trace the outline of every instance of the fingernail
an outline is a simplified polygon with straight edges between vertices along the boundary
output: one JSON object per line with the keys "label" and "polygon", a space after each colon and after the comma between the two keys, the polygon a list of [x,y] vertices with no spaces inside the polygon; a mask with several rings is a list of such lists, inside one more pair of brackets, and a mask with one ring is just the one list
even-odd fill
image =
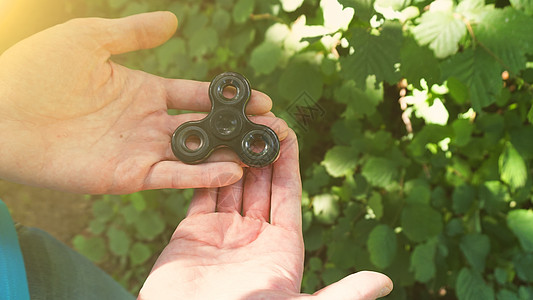
{"label": "fingernail", "polygon": [[383,297],[389,294],[392,290],[390,287],[383,287],[380,291],[378,297],[379,298]]}

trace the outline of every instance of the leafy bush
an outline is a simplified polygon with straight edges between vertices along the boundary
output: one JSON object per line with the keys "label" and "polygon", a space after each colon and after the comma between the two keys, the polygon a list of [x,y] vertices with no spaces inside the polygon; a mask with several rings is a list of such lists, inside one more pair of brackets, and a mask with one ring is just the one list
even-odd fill
{"label": "leafy bush", "polygon": [[[274,112],[287,120],[299,135],[304,191],[303,208],[306,257],[303,292],[311,292],[352,272],[363,269],[378,270],[390,276],[396,285],[389,299],[533,299],[533,207],[531,168],[533,153],[533,4],[529,1],[437,0],[284,0],[148,1],[98,0],[89,7],[93,14],[114,17],[152,10],[170,10],[177,14],[181,25],[177,35],[157,49],[116,57],[117,62],[163,76],[206,80],[223,71],[234,70],[247,75],[253,87],[269,94],[274,101]],[[95,202],[95,216],[89,237],[76,237],[74,243],[80,251],[89,245],[102,253],[91,257],[97,261],[105,256],[120,260],[122,268],[133,270],[139,280],[148,273],[148,262],[137,269],[129,269],[161,251],[169,232],[183,216],[184,199],[179,192],[156,191],[130,195],[113,201],[111,196]],[[135,225],[127,220],[128,211],[149,215],[169,213],[167,224]],[[172,205],[176,210],[163,210],[160,205]],[[144,222],[157,222],[155,216],[145,218]]]}
{"label": "leafy bush", "polygon": [[175,191],[164,190],[140,192],[128,195],[118,196],[105,195],[94,200],[92,207],[93,216],[86,233],[75,236],[72,242],[74,246],[79,252],[100,265],[121,283],[135,293],[140,289],[157,257],[169,240],[174,229],[185,216],[190,199],[192,195],[192,190]]}

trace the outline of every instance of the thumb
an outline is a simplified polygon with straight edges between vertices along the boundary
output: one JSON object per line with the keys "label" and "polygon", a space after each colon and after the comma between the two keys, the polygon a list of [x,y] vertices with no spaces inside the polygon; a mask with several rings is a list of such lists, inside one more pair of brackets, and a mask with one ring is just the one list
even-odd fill
{"label": "thumb", "polygon": [[118,54],[143,49],[152,48],[162,44],[170,38],[176,30],[178,21],[176,17],[173,13],[166,11],[152,12],[139,14],[117,19],[100,19],[99,25],[95,26],[97,30],[95,38],[110,54]]}
{"label": "thumb", "polygon": [[392,291],[393,285],[392,281],[386,276],[380,273],[368,271],[362,271],[350,275],[320,290],[313,294],[318,299],[356,300],[371,300],[386,296]]}

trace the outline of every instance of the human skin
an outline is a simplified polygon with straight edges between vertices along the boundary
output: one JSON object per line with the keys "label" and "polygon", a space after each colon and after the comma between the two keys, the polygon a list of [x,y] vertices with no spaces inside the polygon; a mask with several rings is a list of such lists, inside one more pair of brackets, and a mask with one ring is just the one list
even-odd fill
{"label": "human skin", "polygon": [[[167,108],[206,112],[210,109],[207,82],[163,78],[116,64],[110,59],[112,55],[158,46],[170,38],[177,28],[177,19],[171,12],[154,12],[117,19],[93,18],[75,19],[40,32],[16,44],[0,56],[0,159],[0,178],[16,182],[81,193],[102,194],[124,194],[146,189],[216,187],[235,183],[242,175],[242,167],[236,155],[229,150],[217,151],[205,164],[189,165],[176,160],[171,150],[170,139],[173,131],[183,122],[204,118],[205,114],[168,115]],[[287,124],[269,112],[272,105],[271,98],[260,92],[254,90],[245,112],[253,116],[252,121],[272,127],[282,140],[287,134]]]}
{"label": "human skin", "polygon": [[271,166],[263,168],[249,168],[243,179],[232,185],[216,189],[199,189],[195,193],[186,218],[179,224],[170,241],[156,262],[139,295],[139,300],[166,299],[334,299],[368,300],[384,296],[392,290],[392,282],[388,277],[380,273],[364,271],[353,274],[310,295],[300,293],[300,286],[303,272],[304,252],[301,211],[301,186],[298,157],[298,147],[295,134],[291,131],[286,139],[281,142],[280,158]]}
{"label": "human skin", "polygon": [[243,179],[243,168],[232,151],[219,151],[203,164],[187,165],[177,161],[170,149],[170,135],[183,122],[202,118],[205,114],[168,115],[167,109],[172,108],[204,112],[209,110],[208,83],[162,78],[115,64],[110,59],[111,55],[158,46],[176,31],[177,21],[173,13],[156,12],[112,20],[94,18],[74,20],[39,33],[19,43],[0,56],[0,177],[13,181],[75,192],[92,193],[128,193],[146,189],[165,188],[197,188],[187,216],[180,224],[153,268],[139,295],[139,299],[290,299],[300,298],[368,300],[384,296],[392,290],[392,282],[384,275],[373,272],[357,272],[311,295],[300,294],[304,257],[301,216],[301,187],[296,136],[283,121],[270,114],[271,99],[255,90],[246,110],[254,121],[272,127],[281,139],[280,157],[273,165],[263,168],[248,168]]}

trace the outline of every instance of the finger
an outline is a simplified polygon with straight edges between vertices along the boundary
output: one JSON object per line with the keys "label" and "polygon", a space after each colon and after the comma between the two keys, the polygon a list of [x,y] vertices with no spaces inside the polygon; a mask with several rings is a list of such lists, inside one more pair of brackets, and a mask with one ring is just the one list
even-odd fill
{"label": "finger", "polygon": [[300,176],[298,156],[298,146],[295,133],[290,129],[287,138],[281,142],[280,157],[273,165],[271,201],[271,207],[270,214],[271,224],[277,225],[297,231],[301,230],[301,196],[302,190]]}
{"label": "finger", "polygon": [[326,287],[315,293],[316,299],[325,299],[354,300],[373,300],[387,295],[392,291],[393,285],[392,281],[386,276],[380,273],[368,271],[362,271],[348,276]]}
{"label": "finger", "polygon": [[233,162],[240,165],[244,168],[244,164],[241,164],[241,160],[235,152],[229,148],[225,147],[216,150],[204,161],[207,162]]}
{"label": "finger", "polygon": [[270,218],[271,184],[272,186],[272,166],[267,166],[262,168],[247,168],[244,177],[243,206],[243,214],[244,216],[268,222]]}
{"label": "finger", "polygon": [[238,213],[240,214],[242,206],[242,198],[243,182],[242,178],[235,183],[231,185],[219,188],[219,194],[217,200],[216,208],[216,212],[227,213]]}
{"label": "finger", "polygon": [[250,121],[254,122],[255,123],[264,125],[274,130],[280,141],[284,140],[288,136],[289,132],[289,128],[287,124],[284,120],[280,118],[260,115],[256,116],[251,116],[249,117]]}
{"label": "finger", "polygon": [[262,114],[261,115],[261,116],[270,117],[276,117],[274,113],[270,111],[269,112]]}
{"label": "finger", "polygon": [[173,35],[177,28],[177,18],[173,13],[166,11],[152,12],[139,14],[117,19],[109,19],[91,18],[85,19],[94,31],[93,35],[100,45],[112,54],[118,54],[143,49],[152,48],[162,44],[166,41]]}
{"label": "finger", "polygon": [[[171,109],[188,110],[206,112],[210,110],[211,104],[208,93],[209,86],[210,82],[203,82],[179,79],[164,79],[163,82],[167,95],[167,107]],[[267,113],[272,107],[272,101],[269,96],[259,91],[253,90],[249,101],[246,106],[245,113],[253,115]]]}
{"label": "finger", "polygon": [[193,165],[186,164],[178,161],[162,161],[153,165],[150,170],[145,179],[143,189],[155,189],[172,188],[176,189],[193,188],[219,187],[229,185],[238,181],[242,176],[242,169],[238,164],[231,162],[218,162]]}
{"label": "finger", "polygon": [[195,189],[193,197],[191,203],[188,208],[187,217],[200,214],[214,213],[215,211],[218,193],[218,188],[206,188],[204,189]]}

